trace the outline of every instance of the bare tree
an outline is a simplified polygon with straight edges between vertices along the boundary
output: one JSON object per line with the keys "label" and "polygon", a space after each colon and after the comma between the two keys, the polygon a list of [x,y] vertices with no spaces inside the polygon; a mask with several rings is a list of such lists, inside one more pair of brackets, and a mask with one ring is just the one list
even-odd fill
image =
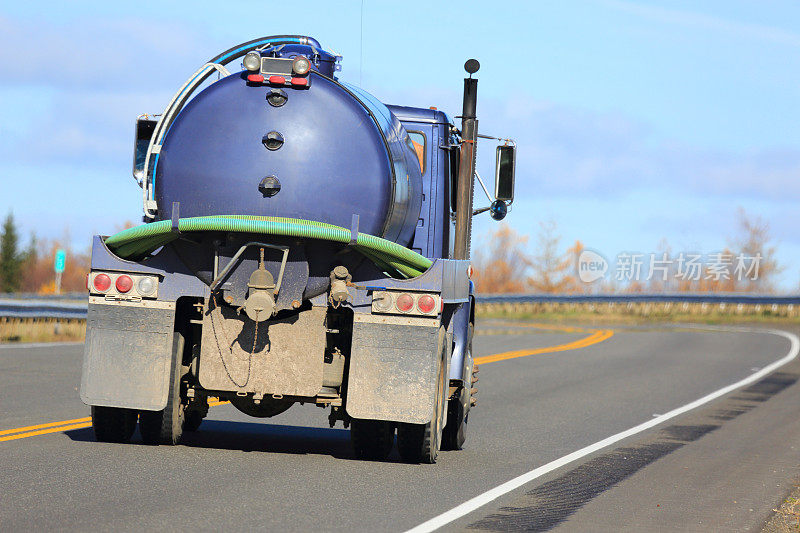
{"label": "bare tree", "polygon": [[745,260],[749,258],[757,258],[757,272],[751,270],[750,275],[746,276],[742,280],[736,279],[737,289],[750,292],[773,292],[777,276],[785,269],[776,261],[776,246],[771,243],[769,224],[760,217],[750,218],[743,208],[739,207],[737,212],[738,234],[732,243],[732,249],[738,251],[733,258],[741,257]]}
{"label": "bare tree", "polygon": [[530,263],[525,251],[528,238],[517,233],[506,224],[501,224],[498,229],[490,234],[482,246],[477,247],[472,261],[474,271],[473,278],[477,290],[482,293],[512,293],[525,292],[525,280]]}
{"label": "bare tree", "polygon": [[540,222],[540,230],[537,240],[536,252],[532,257],[530,262],[532,271],[532,275],[528,280],[529,285],[537,292],[552,293],[561,293],[574,291],[576,286],[575,276],[570,276],[570,272],[575,266],[571,254],[562,255],[559,251],[560,236],[557,232],[557,225],[555,221]]}

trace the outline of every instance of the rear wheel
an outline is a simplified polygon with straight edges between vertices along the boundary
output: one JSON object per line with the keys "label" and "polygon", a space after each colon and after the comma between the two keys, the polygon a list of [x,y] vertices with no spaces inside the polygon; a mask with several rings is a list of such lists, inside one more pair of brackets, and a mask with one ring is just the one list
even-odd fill
{"label": "rear wheel", "polygon": [[186,410],[184,415],[183,431],[193,432],[198,430],[204,418],[201,412],[195,409],[190,410]]}
{"label": "rear wheel", "polygon": [[139,418],[139,426],[143,441],[147,444],[162,444],[173,445],[178,444],[182,436],[184,421],[184,406],[181,401],[180,390],[180,385],[183,353],[184,349],[184,338],[182,334],[176,331],[173,337],[173,354],[169,389],[167,403],[164,409],[160,411],[140,411]]}
{"label": "rear wheel", "polygon": [[135,410],[120,408],[97,406],[91,406],[92,421],[92,425],[97,442],[109,442],[122,443],[129,442],[136,428],[137,414]]}
{"label": "rear wheel", "polygon": [[425,463],[432,464],[436,462],[442,439],[447,390],[448,392],[446,365],[443,357],[446,352],[444,342],[441,342],[437,373],[437,385],[433,416],[431,421],[425,424],[399,423],[397,429],[397,439],[398,449],[402,459],[406,462],[413,463]]}
{"label": "rear wheel", "polygon": [[207,415],[209,408],[207,396],[202,398],[196,399],[184,407],[184,417],[183,430],[186,432],[193,432],[198,430],[202,422]]}
{"label": "rear wheel", "polygon": [[356,457],[360,459],[377,460],[385,460],[391,452],[394,442],[394,424],[386,421],[356,419],[352,419],[350,429],[351,441]]}

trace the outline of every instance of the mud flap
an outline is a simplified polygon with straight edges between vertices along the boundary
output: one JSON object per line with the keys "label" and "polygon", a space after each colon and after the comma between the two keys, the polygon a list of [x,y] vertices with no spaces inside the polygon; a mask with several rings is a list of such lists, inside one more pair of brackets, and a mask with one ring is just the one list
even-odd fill
{"label": "mud flap", "polygon": [[384,420],[422,424],[430,421],[433,414],[437,384],[437,360],[440,355],[440,347],[444,341],[445,331],[436,319],[409,317],[378,316],[355,313],[345,409],[352,418]]}
{"label": "mud flap", "polygon": [[170,364],[172,357],[172,341],[175,317],[175,302],[95,303],[90,300],[88,308],[87,327],[80,393],[82,401],[89,405],[127,408],[157,411],[165,408],[169,388]]}

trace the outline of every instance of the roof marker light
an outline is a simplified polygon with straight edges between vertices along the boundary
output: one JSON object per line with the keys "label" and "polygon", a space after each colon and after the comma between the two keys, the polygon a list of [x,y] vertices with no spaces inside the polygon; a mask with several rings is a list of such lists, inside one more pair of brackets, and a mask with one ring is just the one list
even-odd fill
{"label": "roof marker light", "polygon": [[246,54],[243,59],[243,64],[244,68],[250,71],[254,72],[259,70],[261,66],[261,57],[260,53],[255,51],[251,51]]}
{"label": "roof marker light", "polygon": [[298,56],[294,59],[292,68],[295,73],[299,75],[304,75],[308,73],[310,69],[310,61],[306,57],[302,56]]}

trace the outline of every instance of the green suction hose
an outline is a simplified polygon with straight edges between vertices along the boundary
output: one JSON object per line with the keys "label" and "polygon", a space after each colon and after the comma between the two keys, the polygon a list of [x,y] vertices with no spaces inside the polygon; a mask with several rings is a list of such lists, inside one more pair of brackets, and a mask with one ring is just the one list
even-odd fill
{"label": "green suction hose", "polygon": [[[342,244],[349,244],[351,239],[351,231],[342,227],[319,222],[292,218],[231,215],[197,217],[179,219],[178,230],[182,233],[223,231],[228,232],[249,233],[325,240]],[[382,268],[396,271],[399,275],[409,278],[418,276],[432,265],[431,260],[396,243],[369,234],[359,233],[354,248]],[[107,238],[105,243],[110,250],[123,259],[139,259],[177,238],[178,234],[172,231],[172,220],[163,220],[127,229]]]}

